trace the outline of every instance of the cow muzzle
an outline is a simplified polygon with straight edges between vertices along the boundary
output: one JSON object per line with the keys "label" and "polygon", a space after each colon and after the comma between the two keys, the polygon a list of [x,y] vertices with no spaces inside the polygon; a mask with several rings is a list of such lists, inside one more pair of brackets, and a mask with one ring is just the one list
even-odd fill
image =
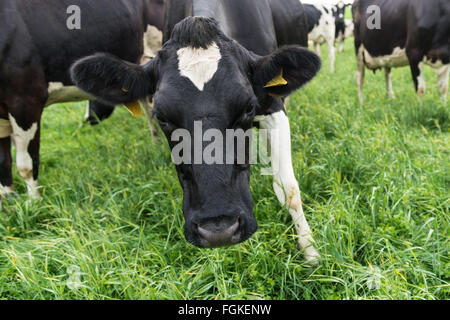
{"label": "cow muzzle", "polygon": [[230,245],[235,244],[240,242],[241,238],[241,220],[239,217],[219,216],[221,217],[211,218],[203,221],[197,225],[197,232],[199,236],[200,240],[200,246],[207,248],[212,248]]}

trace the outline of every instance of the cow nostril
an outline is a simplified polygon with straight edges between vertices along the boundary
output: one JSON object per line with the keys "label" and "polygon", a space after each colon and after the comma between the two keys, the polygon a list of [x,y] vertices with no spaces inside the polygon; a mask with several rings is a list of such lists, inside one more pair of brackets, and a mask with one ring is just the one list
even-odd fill
{"label": "cow nostril", "polygon": [[199,224],[197,227],[199,235],[207,242],[203,244],[206,247],[215,247],[227,245],[239,242],[238,228],[239,230],[239,219],[236,217],[220,217],[218,218],[210,219]]}

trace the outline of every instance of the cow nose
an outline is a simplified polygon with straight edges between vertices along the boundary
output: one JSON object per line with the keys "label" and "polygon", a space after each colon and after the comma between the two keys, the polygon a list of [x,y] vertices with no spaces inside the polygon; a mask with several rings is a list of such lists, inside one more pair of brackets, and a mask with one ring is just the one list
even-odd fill
{"label": "cow nose", "polygon": [[239,225],[240,225],[238,217],[234,217],[220,216],[222,217],[213,218],[203,221],[198,224],[198,232],[202,239],[201,240],[203,247],[207,247],[211,248],[229,245],[234,244],[239,242],[240,238]]}

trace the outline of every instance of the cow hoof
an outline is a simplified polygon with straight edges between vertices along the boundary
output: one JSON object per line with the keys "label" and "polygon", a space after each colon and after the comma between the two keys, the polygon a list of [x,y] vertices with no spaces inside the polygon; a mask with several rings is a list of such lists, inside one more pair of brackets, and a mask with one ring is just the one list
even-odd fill
{"label": "cow hoof", "polygon": [[98,125],[101,122],[96,118],[94,118],[90,117],[86,119],[86,122],[90,124],[92,126]]}
{"label": "cow hoof", "polygon": [[13,188],[11,187],[6,187],[0,186],[0,200],[16,196],[16,194]]}
{"label": "cow hoof", "polygon": [[319,264],[321,257],[319,253],[313,248],[306,248],[305,251],[304,256],[306,264],[307,265],[311,267],[317,267]]}
{"label": "cow hoof", "polygon": [[30,200],[35,201],[43,200],[42,199],[42,195],[41,197],[40,193],[34,193],[29,195]]}

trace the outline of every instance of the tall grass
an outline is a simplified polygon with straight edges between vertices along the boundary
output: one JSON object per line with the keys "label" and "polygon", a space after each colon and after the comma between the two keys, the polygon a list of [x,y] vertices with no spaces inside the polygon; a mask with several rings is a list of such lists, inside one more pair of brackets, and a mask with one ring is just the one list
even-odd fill
{"label": "tall grass", "polygon": [[[420,101],[416,98],[408,68],[392,71],[396,100],[386,98],[382,73],[366,75],[365,105],[359,106],[354,78],[355,62],[352,43],[348,40],[344,53],[337,56],[337,72],[330,75],[325,51],[324,67],[316,79],[292,96],[288,111],[292,128],[294,169],[302,191],[305,211],[323,258],[318,268],[306,267],[296,243],[295,229],[289,215],[278,202],[271,186],[271,178],[259,175],[259,166],[253,167],[251,186],[259,229],[249,241],[232,247],[207,250],[197,249],[184,241],[181,205],[182,194],[164,137],[151,141],[145,119],[134,119],[121,108],[112,118],[95,127],[83,124],[84,104],[66,104],[52,107],[45,111],[42,128],[41,177],[44,200],[28,201],[24,184],[15,173],[17,196],[1,200],[0,225],[0,298],[8,299],[448,299],[450,270],[449,251],[449,172],[449,108],[444,106],[438,96],[434,74],[427,69],[428,94]],[[80,272],[78,286],[71,285],[73,267]]]}

